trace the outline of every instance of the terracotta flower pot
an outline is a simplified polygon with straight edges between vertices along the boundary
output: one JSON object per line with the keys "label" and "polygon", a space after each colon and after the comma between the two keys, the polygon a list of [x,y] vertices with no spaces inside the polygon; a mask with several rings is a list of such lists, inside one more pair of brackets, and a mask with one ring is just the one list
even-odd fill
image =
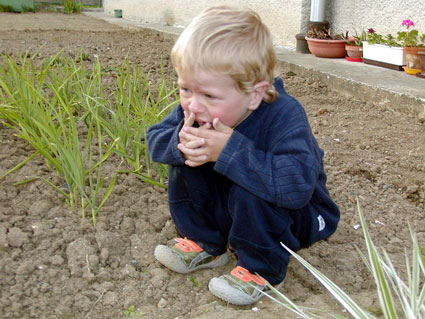
{"label": "terracotta flower pot", "polygon": [[425,47],[404,47],[403,49],[404,51],[405,64],[405,68],[411,71],[409,72],[405,70],[407,73],[412,74],[419,73],[421,69],[421,61],[419,57],[419,52],[421,51],[425,51]]}
{"label": "terracotta flower pot", "polygon": [[319,39],[305,37],[308,44],[309,49],[311,53],[318,57],[329,58],[344,58],[346,55],[345,44],[346,44],[345,40],[335,40]]}
{"label": "terracotta flower pot", "polygon": [[356,58],[354,59],[362,58],[363,56],[363,50],[362,46],[348,45],[346,45],[345,48],[347,52],[347,55],[351,58]]}

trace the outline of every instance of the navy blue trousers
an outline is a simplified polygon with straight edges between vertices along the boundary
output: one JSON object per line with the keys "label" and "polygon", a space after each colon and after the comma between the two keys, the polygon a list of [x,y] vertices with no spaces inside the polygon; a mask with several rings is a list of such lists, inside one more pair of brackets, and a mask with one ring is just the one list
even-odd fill
{"label": "navy blue trousers", "polygon": [[335,231],[337,221],[325,222],[328,216],[322,216],[308,208],[294,211],[282,208],[257,197],[213,170],[214,163],[208,163],[195,168],[184,166],[171,166],[169,177],[169,205],[172,218],[180,235],[196,242],[207,252],[214,255],[221,255],[226,251],[228,242],[238,256],[238,265],[247,269],[252,273],[258,273],[272,284],[279,284],[285,278],[290,255],[280,244],[280,241],[294,251],[310,245],[314,242],[327,237]]}

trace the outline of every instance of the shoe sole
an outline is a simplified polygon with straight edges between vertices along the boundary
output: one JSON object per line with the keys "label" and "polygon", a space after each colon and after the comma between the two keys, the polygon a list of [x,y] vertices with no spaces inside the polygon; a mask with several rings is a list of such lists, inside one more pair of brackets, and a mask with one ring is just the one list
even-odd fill
{"label": "shoe sole", "polygon": [[256,302],[264,295],[260,293],[254,299],[241,291],[236,289],[229,285],[229,283],[225,279],[217,278],[217,277],[211,279],[208,287],[212,294],[221,299],[229,303],[236,305],[248,305]]}
{"label": "shoe sole", "polygon": [[[259,291],[257,291],[258,294],[253,297],[248,295],[241,291],[230,286],[227,280],[223,279],[219,277],[215,277],[210,280],[208,287],[212,294],[221,299],[231,304],[238,305],[249,305],[255,303],[261,299],[265,294]],[[278,290],[282,287],[283,283],[282,281],[276,288]],[[269,294],[272,290],[267,290],[265,293]]]}
{"label": "shoe sole", "polygon": [[209,263],[203,264],[193,268],[189,269],[184,263],[168,246],[162,245],[158,245],[155,249],[154,254],[155,258],[162,264],[166,267],[176,272],[184,274],[192,272],[196,270],[208,268],[216,268],[225,265],[228,261],[228,257],[226,252],[213,261]]}

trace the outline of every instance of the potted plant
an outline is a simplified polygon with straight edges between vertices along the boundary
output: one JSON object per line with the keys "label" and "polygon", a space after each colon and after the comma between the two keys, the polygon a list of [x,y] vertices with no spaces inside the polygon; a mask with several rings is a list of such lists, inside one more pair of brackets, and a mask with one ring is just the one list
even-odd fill
{"label": "potted plant", "polygon": [[348,32],[346,38],[346,43],[345,48],[347,52],[347,57],[345,58],[349,61],[356,62],[360,62],[362,61],[363,53],[363,43],[367,38],[367,34],[365,30],[362,30],[362,32],[360,32],[360,36],[356,31],[354,36],[348,36]]}
{"label": "potted plant", "polygon": [[364,63],[376,65],[398,70],[402,70],[402,66],[405,65],[404,58],[403,48],[401,45],[393,35],[389,34],[385,37],[377,33],[373,28],[369,28],[367,34],[367,41],[363,41],[363,61]]}
{"label": "potted plant", "polygon": [[323,29],[317,29],[316,27],[312,26],[306,36],[308,47],[311,53],[318,57],[327,58],[341,58],[345,57],[346,53],[345,46],[345,37],[342,35],[331,35],[330,28],[323,27]]}
{"label": "potted plant", "polygon": [[421,61],[419,55],[419,51],[425,51],[425,33],[420,36],[418,30],[414,29],[410,29],[410,27],[414,26],[414,22],[408,19],[407,20],[403,20],[401,26],[406,27],[406,31],[402,31],[398,32],[398,40],[402,45],[404,49],[405,66],[404,67],[405,72],[412,74],[416,74],[421,72]]}

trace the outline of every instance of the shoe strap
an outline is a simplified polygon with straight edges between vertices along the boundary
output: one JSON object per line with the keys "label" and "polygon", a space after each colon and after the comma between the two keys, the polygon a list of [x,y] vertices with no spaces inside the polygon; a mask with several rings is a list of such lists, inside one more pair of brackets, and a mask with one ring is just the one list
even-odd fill
{"label": "shoe strap", "polygon": [[253,281],[257,284],[263,286],[267,284],[267,283],[264,279],[259,276],[251,274],[248,270],[240,266],[235,267],[231,272],[231,276],[232,275],[242,281],[247,282]]}
{"label": "shoe strap", "polygon": [[199,253],[203,251],[203,249],[198,245],[194,242],[185,238],[175,238],[174,240],[178,243],[174,245],[177,247],[177,248],[186,253]]}

